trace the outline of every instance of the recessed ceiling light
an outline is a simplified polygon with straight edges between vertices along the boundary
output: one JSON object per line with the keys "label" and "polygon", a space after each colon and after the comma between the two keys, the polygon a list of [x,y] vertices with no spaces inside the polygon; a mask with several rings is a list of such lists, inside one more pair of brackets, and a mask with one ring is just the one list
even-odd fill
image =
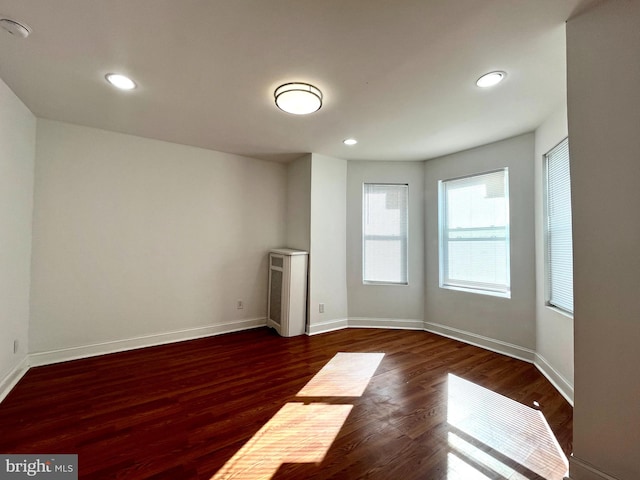
{"label": "recessed ceiling light", "polygon": [[12,35],[21,38],[25,38],[29,36],[31,32],[31,28],[26,25],[9,18],[4,17],[0,19],[0,27]]}
{"label": "recessed ceiling light", "polygon": [[496,85],[502,81],[505,77],[507,73],[500,71],[495,71],[486,74],[480,77],[476,82],[477,87],[486,88]]}
{"label": "recessed ceiling light", "polygon": [[358,142],[356,139],[352,138],[348,138],[343,141],[344,144],[350,146],[356,145]]}
{"label": "recessed ceiling light", "polygon": [[280,109],[288,113],[299,115],[303,115],[313,113],[321,108],[323,96],[321,91],[316,87],[309,84],[296,82],[284,84],[278,87],[274,92],[275,102]]}
{"label": "recessed ceiling light", "polygon": [[105,76],[106,80],[112,85],[117,88],[123,90],[131,90],[136,88],[136,83],[128,77],[123,75],[119,74],[110,73]]}

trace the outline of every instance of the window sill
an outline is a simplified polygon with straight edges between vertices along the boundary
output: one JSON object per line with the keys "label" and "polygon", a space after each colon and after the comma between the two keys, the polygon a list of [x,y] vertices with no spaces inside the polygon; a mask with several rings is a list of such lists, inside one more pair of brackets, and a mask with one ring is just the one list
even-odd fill
{"label": "window sill", "polygon": [[510,292],[499,292],[486,290],[476,289],[466,287],[447,285],[438,285],[443,289],[463,292],[477,294],[510,299],[511,297]]}
{"label": "window sill", "polygon": [[550,310],[562,316],[570,319],[573,320],[574,318],[573,314],[561,309],[551,305],[547,304],[546,303],[545,307]]}
{"label": "window sill", "polygon": [[394,286],[405,287],[409,285],[408,283],[402,283],[382,282],[377,282],[363,281],[362,285],[367,286]]}

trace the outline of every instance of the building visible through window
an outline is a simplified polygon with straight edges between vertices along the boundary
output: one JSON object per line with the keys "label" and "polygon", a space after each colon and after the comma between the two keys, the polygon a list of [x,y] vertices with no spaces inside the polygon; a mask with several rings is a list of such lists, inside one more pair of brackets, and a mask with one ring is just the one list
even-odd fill
{"label": "building visible through window", "polygon": [[440,287],[445,288],[461,289],[475,292],[510,296],[510,250],[509,225],[508,168],[461,178],[439,181],[439,189],[440,271]]}
{"label": "building visible through window", "polygon": [[400,184],[371,184],[365,183],[363,190],[363,283],[408,284],[407,252],[408,234],[408,185]]}

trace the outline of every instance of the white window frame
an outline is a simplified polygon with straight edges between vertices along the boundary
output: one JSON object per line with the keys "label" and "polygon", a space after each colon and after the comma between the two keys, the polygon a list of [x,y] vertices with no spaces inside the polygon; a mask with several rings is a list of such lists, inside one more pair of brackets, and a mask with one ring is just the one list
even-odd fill
{"label": "white window frame", "polygon": [[[408,253],[409,241],[408,237],[409,227],[409,185],[405,183],[364,182],[362,188],[362,279],[363,285],[384,285],[407,286],[409,282]],[[404,220],[405,230],[403,235],[393,236],[384,236],[368,234],[366,222],[367,218],[367,185],[385,187],[400,187],[404,189],[406,196],[406,208],[404,212]],[[404,281],[380,280],[375,280],[367,279],[366,268],[366,259],[367,253],[366,246],[367,240],[396,240],[400,242],[401,248],[400,266],[402,276]]]}
{"label": "white window frame", "polygon": [[[509,175],[508,167],[493,170],[481,172],[470,175],[442,180],[438,181],[438,203],[439,219],[438,223],[439,233],[439,284],[440,288],[501,297],[511,298],[510,264],[511,250],[510,229]],[[449,263],[448,258],[448,224],[446,191],[445,187],[447,183],[491,174],[504,171],[504,186],[506,225],[499,228],[504,230],[505,237],[506,267],[506,274],[505,285],[492,283],[450,278],[448,270]],[[488,225],[482,229],[497,228]]]}
{"label": "white window frame", "polygon": [[[545,305],[573,317],[573,264],[572,247],[569,252],[570,258],[567,266],[567,258],[559,258],[568,253],[559,254],[557,262],[553,260],[554,255],[552,250],[553,238],[553,225],[563,224],[563,228],[567,229],[566,218],[561,215],[555,216],[551,209],[551,188],[558,188],[557,182],[552,186],[549,163],[552,156],[563,154],[562,150],[566,149],[566,160],[570,161],[568,138],[565,138],[544,155],[543,161],[544,181],[543,187],[544,209],[544,242],[545,264]],[[569,185],[568,239],[566,231],[562,232],[564,238],[560,239],[564,242],[568,240],[573,245],[571,228],[572,216],[570,199],[571,193]],[[572,277],[569,286],[560,279],[558,289],[554,290],[553,281],[554,264],[560,272],[559,278]],[[563,180],[570,180],[570,162],[568,163],[568,179]],[[564,160],[563,156],[558,159]]]}

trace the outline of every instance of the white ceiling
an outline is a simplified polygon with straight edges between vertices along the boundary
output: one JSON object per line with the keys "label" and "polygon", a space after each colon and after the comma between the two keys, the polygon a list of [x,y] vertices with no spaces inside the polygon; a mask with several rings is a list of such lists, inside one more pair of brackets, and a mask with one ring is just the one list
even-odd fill
{"label": "white ceiling", "polygon": [[[564,22],[585,0],[77,0],[0,0],[0,13],[30,25],[34,33],[24,41],[0,30],[0,76],[36,116],[276,161],[288,161],[310,151],[345,159],[390,160],[425,160],[533,130],[564,101],[566,93]],[[284,114],[274,106],[273,91],[281,82],[302,81],[314,84],[325,93],[322,110],[305,117]],[[129,74],[140,86],[133,92],[119,92],[107,85],[103,76],[111,71]],[[496,88],[481,91],[474,82],[482,74],[495,69],[507,71],[507,79]],[[341,143],[346,137],[357,137],[359,144],[350,148]]]}

